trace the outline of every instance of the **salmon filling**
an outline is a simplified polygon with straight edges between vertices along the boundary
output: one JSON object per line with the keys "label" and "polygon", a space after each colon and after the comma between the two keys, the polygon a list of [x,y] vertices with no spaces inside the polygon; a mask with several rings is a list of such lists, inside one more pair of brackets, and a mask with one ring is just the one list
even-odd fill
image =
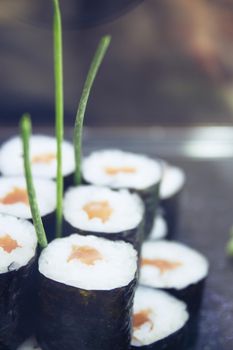
{"label": "salmon filling", "polygon": [[10,235],[6,234],[5,236],[1,237],[0,238],[0,246],[5,252],[10,253],[17,248],[21,247],[16,240],[12,239]]}
{"label": "salmon filling", "polygon": [[149,315],[151,312],[151,310],[150,309],[146,309],[134,314],[133,317],[133,328],[135,329],[139,328],[145,324],[147,323],[151,324],[150,325],[151,330],[153,327],[153,323],[150,318]]}
{"label": "salmon filling", "polygon": [[67,261],[68,262],[69,262],[76,259],[81,261],[84,264],[89,265],[93,265],[98,261],[103,259],[103,258],[99,251],[96,249],[89,246],[85,246],[79,247],[74,245],[72,248],[72,252]]}
{"label": "salmon filling", "polygon": [[104,224],[110,217],[113,211],[111,207],[110,206],[108,201],[94,201],[86,204],[83,208],[83,209],[87,214],[89,219],[97,218],[101,219]]}
{"label": "salmon filling", "polygon": [[109,175],[113,176],[119,174],[119,173],[130,174],[136,173],[136,168],[132,167],[107,167],[106,169],[105,167],[105,172]]}
{"label": "salmon filling", "polygon": [[28,205],[29,203],[28,194],[27,196],[27,191],[24,189],[16,187],[14,187],[11,192],[10,192],[0,199],[0,203],[7,205],[22,203]]}
{"label": "salmon filling", "polygon": [[46,154],[47,153],[43,154],[37,155],[32,158],[32,163],[36,164],[37,163],[45,163],[49,164],[50,163],[56,159],[56,154],[52,153],[48,153]]}
{"label": "salmon filling", "polygon": [[159,259],[143,259],[141,260],[141,264],[142,266],[149,265],[147,266],[152,266],[159,269],[161,274],[162,274],[170,270],[176,269],[177,268],[183,265],[182,264],[181,262],[172,262],[167,260]]}

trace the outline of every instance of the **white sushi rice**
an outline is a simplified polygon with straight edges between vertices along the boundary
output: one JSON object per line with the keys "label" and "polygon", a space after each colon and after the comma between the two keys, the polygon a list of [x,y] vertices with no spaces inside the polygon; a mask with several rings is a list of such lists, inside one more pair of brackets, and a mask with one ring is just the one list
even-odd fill
{"label": "white sushi rice", "polygon": [[143,287],[139,287],[136,291],[134,302],[134,315],[144,311],[148,311],[148,317],[150,321],[143,324],[139,327],[133,329],[132,345],[138,347],[151,344],[165,338],[179,330],[185,325],[189,318],[189,317],[185,303],[176,299],[165,292]]}
{"label": "white sushi rice", "polygon": [[41,350],[41,349],[37,343],[37,342],[33,336],[32,338],[31,338],[27,340],[20,346],[19,346],[17,350]]}
{"label": "white sushi rice", "polygon": [[[23,157],[22,143],[20,137],[17,136],[12,138],[3,144],[0,150],[0,170],[4,176],[20,176],[24,174]],[[30,140],[30,156],[31,158],[49,155],[53,155],[56,157],[57,150],[56,140],[54,137],[42,135],[33,135]],[[42,177],[46,178],[55,179],[56,177],[56,171],[57,163],[56,158],[48,162],[43,162],[43,161],[32,163],[32,171],[34,176]],[[74,170],[75,166],[74,157],[74,153],[72,144],[64,140],[62,145],[63,159],[63,167],[62,171],[64,176],[71,174]]]}
{"label": "white sushi rice", "polygon": [[[129,284],[134,279],[137,267],[137,254],[134,248],[130,244],[120,241],[113,241],[93,236],[82,236],[74,234],[66,238],[58,239],[53,241],[43,250],[39,260],[39,270],[41,274],[50,279],[71,286],[81,288],[87,290],[109,290],[125,286]],[[101,255],[101,260],[97,260],[92,264],[87,264],[80,259],[76,258],[69,261],[71,255],[74,247],[82,248],[83,247],[89,247],[98,251]]]}
{"label": "white sushi rice", "polygon": [[[143,155],[111,149],[113,150],[103,150],[94,152],[84,159],[82,164],[83,176],[86,181],[92,184],[105,186],[113,188],[130,188],[139,190],[147,188],[159,182],[161,178],[161,167],[159,162]],[[105,170],[109,168],[132,168],[136,171],[127,173],[123,172],[119,172],[113,175],[111,175]]]}
{"label": "white sushi rice", "polygon": [[[126,190],[115,191],[108,188],[95,186],[81,186],[70,188],[65,195],[64,204],[64,217],[67,222],[75,228],[95,232],[99,232],[114,233],[132,229],[138,226],[143,221],[144,208],[144,204],[137,194],[132,194]],[[102,221],[101,218],[95,217],[90,219],[87,212],[84,209],[85,205],[92,202],[108,202],[112,211],[110,216],[106,221]]]}
{"label": "white sushi rice", "polygon": [[174,288],[178,290],[185,288],[189,285],[197,283],[206,277],[208,273],[209,265],[207,259],[202,255],[196,251],[180,243],[166,241],[162,241],[147,242],[143,244],[141,258],[144,259],[165,261],[169,263],[179,263],[177,267],[168,269],[162,272],[158,267],[147,264],[142,264],[140,274],[140,283],[143,285],[150,286],[156,288]]}
{"label": "white sushi rice", "polygon": [[150,240],[156,240],[165,238],[167,236],[168,230],[167,224],[165,220],[162,215],[159,214],[155,217],[152,229],[148,238]]}
{"label": "white sushi rice", "polygon": [[[22,177],[0,177],[0,213],[3,213],[16,216],[21,218],[28,219],[32,218],[31,212],[29,204],[21,202],[16,203],[12,204],[5,204],[1,202],[2,198],[13,192],[15,189],[26,190],[26,180]],[[54,181],[50,180],[34,178],[34,184],[41,216],[44,216],[51,213],[55,210],[56,206],[56,186]]]}
{"label": "white sushi rice", "polygon": [[[21,267],[27,265],[27,264],[35,254],[36,249],[37,245],[37,238],[34,227],[30,222],[12,216],[0,214],[0,274],[8,272],[8,271],[17,270]],[[15,247],[12,251],[6,251],[6,247],[1,244],[3,239],[7,236],[14,241]]]}
{"label": "white sushi rice", "polygon": [[185,183],[186,179],[185,173],[184,172],[181,168],[164,163],[162,181],[161,180],[160,191],[160,198],[162,199],[166,199],[174,195],[180,191],[183,187]]}

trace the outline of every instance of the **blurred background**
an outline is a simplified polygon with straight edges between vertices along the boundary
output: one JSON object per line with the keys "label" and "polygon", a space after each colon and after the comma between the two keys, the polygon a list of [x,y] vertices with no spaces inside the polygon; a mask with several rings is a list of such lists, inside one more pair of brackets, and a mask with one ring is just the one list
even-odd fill
{"label": "blurred background", "polygon": [[[64,73],[65,95],[65,118],[67,126],[73,124],[81,91],[88,68],[99,39],[104,34],[111,34],[113,38],[111,47],[95,83],[88,107],[85,124],[93,126],[158,126],[221,125],[233,123],[233,0],[227,0],[94,0],[61,0],[64,25]],[[0,0],[0,125],[9,125],[17,123],[21,114],[27,110],[31,113],[35,124],[51,125],[54,121],[53,50],[52,33],[52,2],[48,0]]]}

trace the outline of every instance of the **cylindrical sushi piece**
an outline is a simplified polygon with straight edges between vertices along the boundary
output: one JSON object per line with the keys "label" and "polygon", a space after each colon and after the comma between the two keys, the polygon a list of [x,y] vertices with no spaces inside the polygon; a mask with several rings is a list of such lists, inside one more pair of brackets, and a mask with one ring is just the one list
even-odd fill
{"label": "cylindrical sushi piece", "polygon": [[163,175],[160,188],[160,204],[163,210],[163,214],[167,222],[168,226],[168,234],[171,239],[176,232],[179,221],[179,211],[181,194],[186,180],[186,177],[184,172],[181,168],[171,165],[167,163],[164,163],[163,171]]}
{"label": "cylindrical sushi piece", "polygon": [[88,350],[93,349],[98,350],[124,350],[129,348],[131,339],[131,320],[133,300],[136,283],[137,259],[137,252],[131,245],[122,241],[112,241],[94,236],[83,236],[74,234],[68,237],[54,240],[43,251],[39,259],[40,284],[39,289],[39,318],[37,339],[43,350]]}
{"label": "cylindrical sushi piece", "polygon": [[191,313],[197,311],[201,303],[204,286],[208,273],[209,265],[207,260],[203,255],[192,249],[180,243],[169,241],[153,241],[145,242],[142,247],[141,258],[140,283],[145,286],[164,290],[184,301],[188,306]]}
{"label": "cylindrical sushi piece", "polygon": [[[0,213],[8,214],[24,219],[28,219],[32,221],[32,216],[27,192],[27,188],[25,178],[21,177],[0,177]],[[35,189],[38,200],[39,210],[49,239],[54,238],[55,213],[56,205],[56,186],[54,181],[46,179],[35,178],[34,181]]]}
{"label": "cylindrical sushi piece", "polygon": [[144,236],[147,237],[152,227],[158,204],[159,186],[161,181],[162,171],[161,162],[159,161],[140,154],[136,154],[119,150],[102,150],[91,153],[88,157],[84,158],[82,166],[83,179],[87,183],[95,185],[106,186],[115,189],[120,189],[125,188],[140,195],[144,202],[145,206],[145,221]]}
{"label": "cylindrical sushi piece", "polygon": [[0,214],[0,349],[13,350],[33,332],[35,304],[35,284],[36,258],[37,239],[34,227],[30,222],[12,216]]}
{"label": "cylindrical sushi piece", "polygon": [[[54,137],[43,135],[33,135],[30,139],[31,162],[33,175],[37,177],[49,179],[56,179],[56,174],[57,162],[56,158],[57,148],[56,140]],[[11,138],[3,144],[0,150],[0,172],[5,176],[20,176],[24,175],[22,142],[20,136],[16,136]],[[72,179],[75,166],[73,145],[67,141],[63,141],[62,145],[63,159],[63,167],[62,171],[64,178],[66,188],[67,186],[72,184]]]}
{"label": "cylindrical sushi piece", "polygon": [[131,343],[132,345],[131,349],[146,350],[173,350],[177,349],[181,350],[186,348],[187,325],[189,318],[186,304],[165,292],[140,286],[137,289],[135,294],[133,312],[133,334]]}
{"label": "cylindrical sushi piece", "polygon": [[65,230],[67,234],[74,232],[84,235],[90,234],[112,240],[122,240],[132,244],[139,253],[140,251],[143,238],[143,228],[144,206],[143,202],[137,194],[131,193],[127,190],[114,191],[106,187],[94,186],[86,186],[71,187],[65,194],[64,205]]}
{"label": "cylindrical sushi piece", "polygon": [[35,338],[34,337],[30,337],[32,338],[27,339],[24,343],[19,346],[17,350],[42,350],[39,346]]}
{"label": "cylindrical sushi piece", "polygon": [[155,218],[154,219],[153,227],[152,227],[148,240],[154,240],[163,239],[167,238],[168,233],[168,229],[167,224],[165,220],[161,214],[157,214]]}

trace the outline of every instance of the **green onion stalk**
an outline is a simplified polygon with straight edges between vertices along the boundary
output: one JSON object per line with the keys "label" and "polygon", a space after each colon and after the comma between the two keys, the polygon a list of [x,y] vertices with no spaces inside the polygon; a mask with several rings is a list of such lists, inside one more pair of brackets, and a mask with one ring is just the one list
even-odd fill
{"label": "green onion stalk", "polygon": [[82,143],[83,123],[86,109],[88,100],[92,87],[100,66],[103,60],[107,50],[111,41],[111,37],[107,35],[107,36],[102,37],[96,51],[94,56],[84,85],[82,94],[80,100],[76,116],[75,124],[74,137],[75,163],[75,168],[74,181],[76,185],[81,185],[81,167],[82,147]]}
{"label": "green onion stalk", "polygon": [[229,240],[226,249],[227,247],[227,254],[232,257],[233,257],[233,228],[232,226],[230,233],[230,238]]}
{"label": "green onion stalk", "polygon": [[64,105],[63,82],[63,59],[62,36],[62,24],[60,8],[59,4],[59,0],[53,0],[54,13],[53,22],[54,48],[54,65],[55,87],[55,100],[56,128],[57,150],[57,156],[56,193],[56,198],[57,202],[56,209],[56,236],[61,238],[62,234],[62,222],[63,200],[63,191],[64,183],[63,185],[62,166],[62,145],[64,133]]}
{"label": "green onion stalk", "polygon": [[30,116],[28,114],[24,114],[20,122],[21,135],[22,139],[23,147],[23,151],[24,167],[28,194],[29,200],[33,221],[37,236],[39,245],[43,250],[48,244],[46,235],[40,214],[36,196],[35,188],[34,188],[32,172],[30,158],[30,145],[31,129],[32,129]]}

